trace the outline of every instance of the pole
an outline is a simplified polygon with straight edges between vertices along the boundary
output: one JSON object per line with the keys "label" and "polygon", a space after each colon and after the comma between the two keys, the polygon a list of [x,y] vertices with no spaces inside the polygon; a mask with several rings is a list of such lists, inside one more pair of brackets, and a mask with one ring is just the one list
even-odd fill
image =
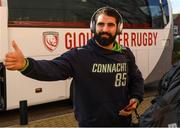
{"label": "pole", "polygon": [[20,112],[19,110],[20,114],[20,125],[24,125],[28,124],[28,113],[27,109],[28,111],[27,106],[27,100],[23,100],[19,102],[20,108]]}

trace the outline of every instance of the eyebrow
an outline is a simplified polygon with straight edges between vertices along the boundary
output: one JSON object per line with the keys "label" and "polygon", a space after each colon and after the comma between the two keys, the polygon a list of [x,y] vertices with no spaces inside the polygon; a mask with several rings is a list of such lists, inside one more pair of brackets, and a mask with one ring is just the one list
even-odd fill
{"label": "eyebrow", "polygon": [[[107,23],[102,22],[98,22],[97,25],[103,25]],[[116,24],[114,23],[110,23],[112,22],[106,24],[109,26],[112,26]]]}

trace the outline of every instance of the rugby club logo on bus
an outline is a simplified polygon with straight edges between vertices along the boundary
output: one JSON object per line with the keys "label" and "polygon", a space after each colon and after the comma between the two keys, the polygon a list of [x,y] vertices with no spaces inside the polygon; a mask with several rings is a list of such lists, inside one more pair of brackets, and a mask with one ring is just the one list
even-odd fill
{"label": "rugby club logo on bus", "polygon": [[48,50],[52,52],[53,51],[56,49],[59,41],[59,33],[57,32],[49,31],[47,32],[43,32],[43,42],[45,46]]}

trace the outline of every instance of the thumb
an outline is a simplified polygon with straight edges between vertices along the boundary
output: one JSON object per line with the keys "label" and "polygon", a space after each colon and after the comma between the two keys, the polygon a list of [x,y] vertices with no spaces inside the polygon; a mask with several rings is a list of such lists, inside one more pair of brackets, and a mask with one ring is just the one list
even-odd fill
{"label": "thumb", "polygon": [[21,51],[16,42],[13,40],[12,43],[12,47],[13,47],[15,51]]}

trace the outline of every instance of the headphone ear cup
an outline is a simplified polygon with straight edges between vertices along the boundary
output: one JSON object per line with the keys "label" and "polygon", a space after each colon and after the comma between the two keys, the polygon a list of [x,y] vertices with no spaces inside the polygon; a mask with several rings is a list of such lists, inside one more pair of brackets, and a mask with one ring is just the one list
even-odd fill
{"label": "headphone ear cup", "polygon": [[123,23],[119,23],[118,25],[117,34],[121,34],[122,32],[123,27]]}
{"label": "headphone ear cup", "polygon": [[95,33],[96,31],[96,25],[95,21],[91,21],[90,25],[90,29],[92,33]]}

